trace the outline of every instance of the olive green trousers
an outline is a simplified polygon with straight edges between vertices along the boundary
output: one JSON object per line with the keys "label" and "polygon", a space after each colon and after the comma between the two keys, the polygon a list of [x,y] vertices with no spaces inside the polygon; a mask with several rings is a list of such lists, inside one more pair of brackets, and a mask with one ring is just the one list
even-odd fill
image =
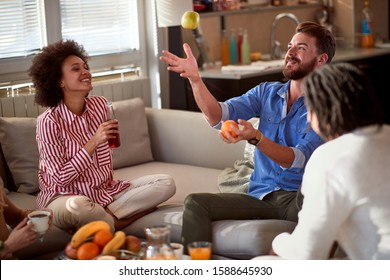
{"label": "olive green trousers", "polygon": [[278,219],[298,222],[298,213],[302,205],[303,197],[300,191],[296,192],[289,192],[280,190],[271,193],[267,195],[261,200],[247,194],[231,193],[220,193],[216,194],[206,193],[194,193],[186,197],[183,215],[182,236],[182,242],[186,251],[188,243],[195,241],[208,241],[212,242],[212,222],[220,220],[243,220],[266,219]]}

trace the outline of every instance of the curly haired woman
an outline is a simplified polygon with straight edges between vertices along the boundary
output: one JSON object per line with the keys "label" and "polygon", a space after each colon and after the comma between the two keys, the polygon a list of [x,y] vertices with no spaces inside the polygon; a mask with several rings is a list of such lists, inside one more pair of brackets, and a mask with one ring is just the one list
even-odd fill
{"label": "curly haired woman", "polygon": [[87,62],[89,58],[83,47],[72,40],[62,40],[46,47],[34,58],[30,72],[36,91],[35,102],[41,106],[48,107],[46,111],[38,117],[36,137],[40,156],[38,173],[40,189],[37,200],[39,206],[52,209],[54,213],[53,223],[58,227],[68,230],[74,230],[91,221],[98,220],[105,220],[111,225],[112,229],[121,229],[140,217],[153,210],[157,205],[171,197],[175,192],[176,188],[173,180],[170,175],[160,174],[145,176],[133,181],[114,180],[111,150],[108,144],[108,139],[114,138],[119,129],[117,120],[107,120],[107,100],[101,96],[89,96],[92,86],[92,76]]}

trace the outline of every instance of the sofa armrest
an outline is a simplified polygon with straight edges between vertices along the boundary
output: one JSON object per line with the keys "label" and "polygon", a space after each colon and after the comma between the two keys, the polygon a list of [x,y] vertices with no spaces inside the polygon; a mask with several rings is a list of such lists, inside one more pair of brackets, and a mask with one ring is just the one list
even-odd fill
{"label": "sofa armrest", "polygon": [[155,160],[165,162],[185,164],[211,168],[222,169],[226,167],[233,166],[235,160],[244,158],[245,141],[234,144],[228,144],[222,141],[218,134],[218,130],[211,128],[200,112],[196,112],[168,109],[164,109],[146,108],[146,112],[152,149],[153,156]]}

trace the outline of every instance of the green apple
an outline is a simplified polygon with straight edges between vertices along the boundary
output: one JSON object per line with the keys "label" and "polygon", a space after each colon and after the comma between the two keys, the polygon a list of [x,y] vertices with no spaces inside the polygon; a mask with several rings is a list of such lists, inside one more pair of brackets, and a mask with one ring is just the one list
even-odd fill
{"label": "green apple", "polygon": [[181,19],[181,24],[184,29],[190,29],[192,30],[197,28],[198,26],[200,17],[198,13],[194,11],[186,11],[183,15]]}

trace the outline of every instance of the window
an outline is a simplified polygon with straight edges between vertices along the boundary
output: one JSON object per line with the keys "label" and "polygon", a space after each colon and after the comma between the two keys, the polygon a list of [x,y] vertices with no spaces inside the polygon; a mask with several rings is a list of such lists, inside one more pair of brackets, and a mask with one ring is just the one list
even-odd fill
{"label": "window", "polygon": [[91,58],[89,62],[92,72],[113,70],[131,67],[139,67],[140,73],[146,72],[146,57],[144,28],[144,0],[1,0],[0,5],[0,83],[16,83],[29,80],[27,72],[31,64],[32,57],[44,46],[59,40],[71,38],[82,44]]}
{"label": "window", "polygon": [[0,1],[0,8],[1,13],[0,22],[0,58],[5,58],[25,56],[35,53],[46,44],[45,37],[44,15],[43,4],[41,1],[31,0],[14,0],[12,1]]}
{"label": "window", "polygon": [[60,3],[61,14],[62,38],[70,38],[82,43],[90,55],[97,55],[133,51],[139,49],[138,19],[136,1],[120,0],[61,0]]}

